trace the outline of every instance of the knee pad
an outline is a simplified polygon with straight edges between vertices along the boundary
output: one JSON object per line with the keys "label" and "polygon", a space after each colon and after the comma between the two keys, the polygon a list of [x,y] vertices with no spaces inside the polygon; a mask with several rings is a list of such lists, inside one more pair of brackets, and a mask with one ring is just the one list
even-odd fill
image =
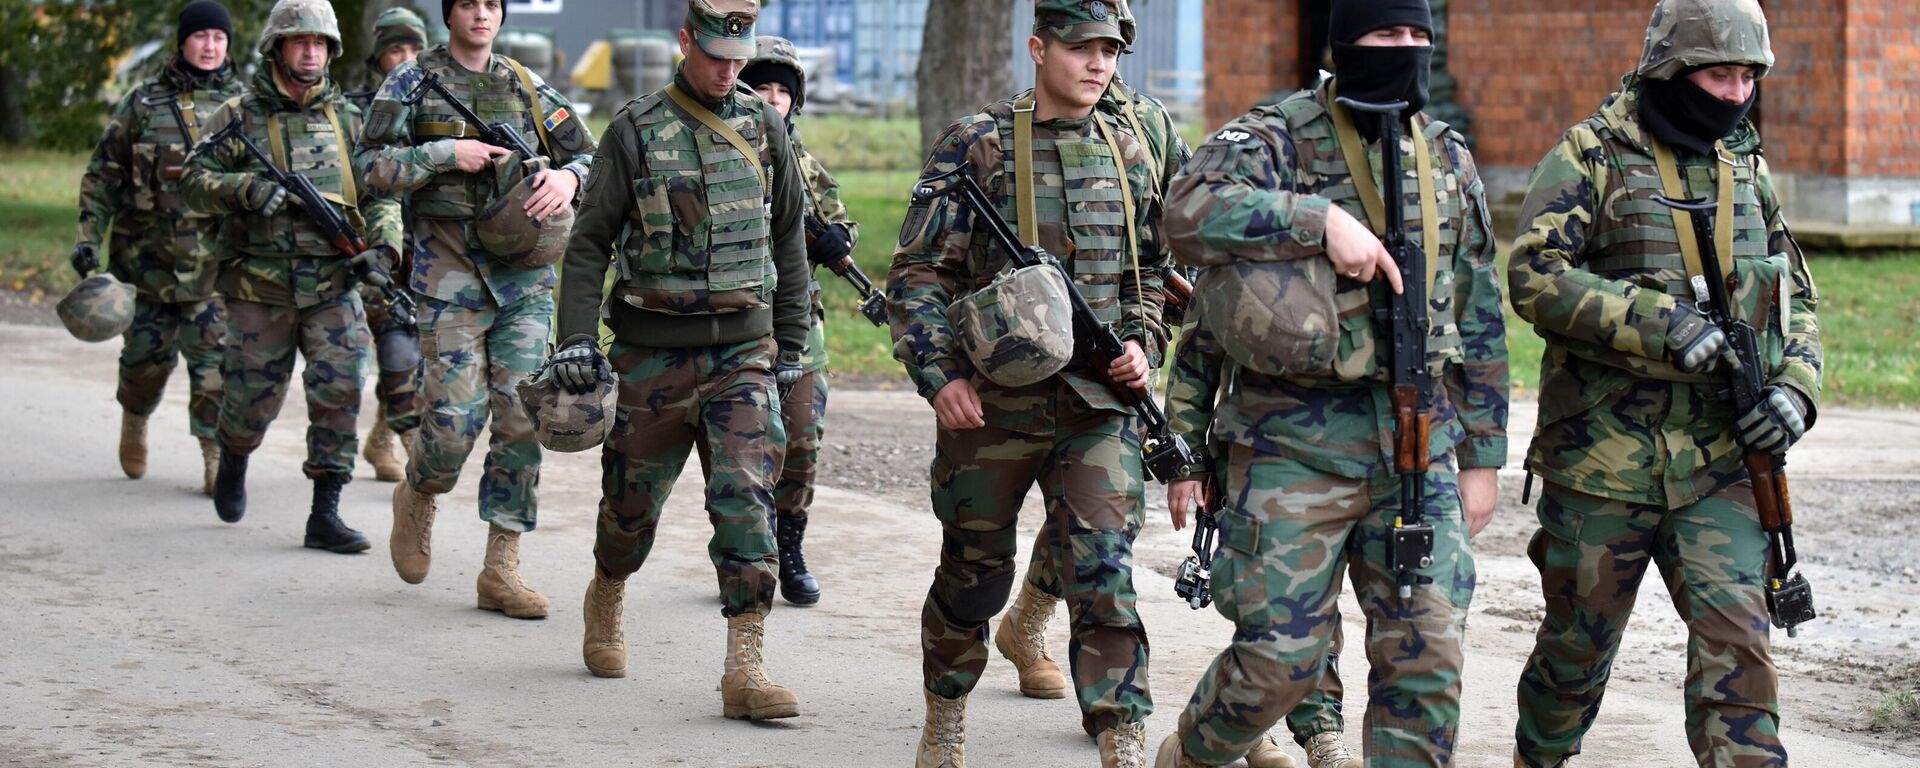
{"label": "knee pad", "polygon": [[963,624],[983,624],[1001,611],[1010,596],[1014,581],[1014,566],[1011,556],[1013,530],[1008,528],[995,531],[981,532],[949,530],[945,535],[946,551],[942,559],[942,570],[950,581],[947,587],[948,603],[954,614],[953,618]]}

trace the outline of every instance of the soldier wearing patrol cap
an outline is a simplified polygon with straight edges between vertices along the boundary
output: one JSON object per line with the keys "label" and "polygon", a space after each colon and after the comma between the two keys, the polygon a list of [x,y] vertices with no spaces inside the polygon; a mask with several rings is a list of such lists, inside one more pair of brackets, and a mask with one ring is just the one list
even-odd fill
{"label": "soldier wearing patrol cap", "polygon": [[[364,445],[366,457],[378,480],[392,482],[404,479],[406,457],[404,444],[410,444],[420,420],[418,336],[392,332],[397,318],[389,317],[392,307],[386,300],[367,302],[368,323],[380,351],[376,390],[379,407]],[[373,27],[374,43],[365,63],[367,82],[364,90],[346,93],[345,98],[366,114],[385,76],[400,64],[414,60],[425,45],[425,22],[411,9],[396,6],[381,13]],[[396,275],[411,272],[411,238],[406,238]],[[411,290],[402,284],[391,290]]]}
{"label": "soldier wearing patrol cap", "polygon": [[[442,0],[450,40],[393,69],[375,96],[356,161],[374,189],[407,197],[413,242],[410,287],[418,296],[423,398],[429,413],[414,439],[404,480],[395,488],[390,553],[396,573],[409,584],[424,581],[431,565],[431,533],[439,496],[453,489],[483,427],[492,429],[478,495],[480,518],[489,525],[487,553],[476,584],[477,606],[516,618],[544,618],[549,608],[546,598],[528,586],[518,571],[519,538],[537,525],[537,485],[543,453],[514,387],[540,366],[550,332],[557,259],[595,145],[566,98],[517,61],[493,53],[493,41],[507,13],[501,0]],[[480,141],[481,130],[452,106],[448,93],[489,126],[505,125],[536,155]],[[428,74],[438,79],[446,94],[423,83]]]}
{"label": "soldier wearing patrol cap", "polygon": [[80,184],[80,218],[71,264],[83,278],[100,267],[102,243],[110,244],[108,271],[137,292],[132,323],[126,331],[120,359],[117,399],[123,410],[118,460],[129,478],[143,477],[147,467],[147,420],[159,404],[166,382],[181,357],[186,360],[190,387],[189,428],[200,444],[203,461],[203,491],[211,495],[219,454],[214,438],[220,410],[225,319],[222,303],[214,290],[216,270],[208,253],[214,233],[209,218],[185,210],[178,187],[184,158],[205,131],[205,122],[219,104],[244,89],[228,57],[232,27],[227,8],[212,0],[195,0],[180,10],[176,32],[177,50],[160,74],[130,90],[114,109]]}
{"label": "soldier wearing patrol cap", "polygon": [[[357,447],[355,424],[361,401],[361,370],[370,344],[358,287],[385,282],[400,248],[398,204],[369,188],[350,165],[350,151],[361,130],[360,115],[327,75],[327,66],[342,48],[334,10],[326,0],[278,0],[256,49],[264,60],[245,93],[228,101],[209,119],[209,134],[187,159],[181,189],[187,205],[200,214],[221,217],[221,268],[217,285],[228,306],[228,340],[218,438],[222,451],[214,492],[215,511],[227,522],[238,522],[246,510],[245,478],[250,455],[258,448],[288,393],[296,351],[304,358],[303,383],[310,419],[304,472],[315,484],[304,546],[342,554],[369,549],[369,539],[344,523],[337,512],[341,490],[351,478]],[[363,235],[370,249],[360,254],[340,254],[333,240],[243,141],[249,141],[281,172],[301,175]]]}
{"label": "soldier wearing patrol cap", "polygon": [[[1516,765],[1565,766],[1596,719],[1613,661],[1649,563],[1658,567],[1688,635],[1683,725],[1700,766],[1785,766],[1776,669],[1771,659],[1767,594],[1768,547],[1743,454],[1783,455],[1816,419],[1823,359],[1815,287],[1805,255],[1790,235],[1749,110],[1775,61],[1761,4],[1753,0],[1660,0],[1648,25],[1641,61],[1594,115],[1571,127],[1534,170],[1507,274],[1516,313],[1546,339],[1537,429],[1525,465],[1546,482],[1529,554],[1540,573],[1547,609],[1519,683]],[[1696,237],[1713,238],[1721,267],[1731,272],[1731,315],[1753,326],[1765,392],[1754,407],[1743,413],[1724,394],[1727,338],[1700,310],[1693,282],[1708,280]],[[1659,205],[1654,196],[1712,199],[1714,232],[1695,232],[1690,218]]]}
{"label": "soldier wearing patrol cap", "polygon": [[[772,607],[776,578],[772,493],[784,446],[778,390],[802,378],[809,325],[804,219],[807,190],[783,117],[736,80],[756,49],[753,28],[759,9],[755,0],[691,0],[679,41],[684,59],[669,86],[628,103],[608,124],[566,252],[552,378],[571,392],[584,393],[611,376],[618,376],[618,412],[602,451],[603,476],[594,569],[585,597],[584,663],[596,677],[623,677],[628,664],[622,624],[625,580],[646,562],[669,492],[693,450],[708,463],[705,506],[715,530],[707,550],[718,575],[728,632],[721,688],[724,716],[736,719],[788,718],[799,714],[795,694],[768,678],[763,661],[764,620]],[[604,355],[597,340],[602,306],[614,341]],[[602,288],[610,264],[619,274],[609,301]]]}
{"label": "soldier wearing patrol cap", "polygon": [[[1196,284],[1195,316],[1183,332],[1168,397],[1167,418],[1191,443],[1209,443],[1213,457],[1168,489],[1177,528],[1210,478],[1224,498],[1212,584],[1215,608],[1237,625],[1231,647],[1217,656],[1155,760],[1157,768],[1228,765],[1243,756],[1321,684],[1344,565],[1368,619],[1365,645],[1372,668],[1365,734],[1367,760],[1391,765],[1450,765],[1460,713],[1462,639],[1476,575],[1468,539],[1492,518],[1498,468],[1506,457],[1507,366],[1502,309],[1482,184],[1460,136],[1424,114],[1433,21],[1426,0],[1347,0],[1333,5],[1330,28],[1337,77],[1234,120],[1203,144],[1173,182],[1166,213],[1166,232],[1181,263],[1205,268]],[[1403,477],[1395,470],[1385,330],[1374,327],[1371,310],[1405,288],[1398,264],[1380,242],[1388,204],[1407,210],[1409,247],[1420,250],[1429,296],[1425,353],[1431,433],[1425,445],[1407,441],[1426,466],[1417,503],[1433,531],[1432,560],[1404,584],[1388,566],[1387,535],[1402,516]],[[1403,101],[1400,175],[1383,188],[1374,179],[1384,117],[1337,104],[1336,95],[1373,103]]]}
{"label": "soldier wearing patrol cap", "polygon": [[[911,206],[888,279],[896,354],[938,418],[931,503],[943,527],[942,557],[922,613],[923,687],[928,708],[916,761],[922,768],[965,766],[965,702],[986,666],[988,622],[1005,605],[1014,584],[1015,522],[1022,498],[1037,481],[1042,486],[1047,520],[1071,558],[1059,568],[1073,624],[1070,664],[1086,733],[1097,737],[1103,766],[1144,765],[1144,720],[1151,711],[1145,630],[1135,606],[1131,546],[1139,527],[1144,480],[1140,424],[1111,392],[1108,382],[1145,389],[1150,368],[1165,346],[1156,217],[1159,187],[1147,146],[1117,117],[1095,110],[1108,88],[1125,41],[1116,7],[1101,0],[1040,0],[1028,46],[1038,72],[1032,97],[1003,100],[953,124],[936,144],[924,170],[929,177],[970,163],[970,171],[1028,242],[1064,259],[1076,285],[1102,321],[1115,325],[1127,349],[1106,371],[1092,370],[1064,344],[1049,368],[1030,370],[1048,354],[1028,355],[1019,366],[982,368],[974,359],[993,360],[974,331],[980,327],[1025,328],[1054,320],[1028,302],[979,298],[1006,289],[1023,296],[1049,293],[1023,283],[1023,270],[997,280],[1009,260],[956,200]],[[1048,352],[1044,334],[1032,338],[1037,353]]]}

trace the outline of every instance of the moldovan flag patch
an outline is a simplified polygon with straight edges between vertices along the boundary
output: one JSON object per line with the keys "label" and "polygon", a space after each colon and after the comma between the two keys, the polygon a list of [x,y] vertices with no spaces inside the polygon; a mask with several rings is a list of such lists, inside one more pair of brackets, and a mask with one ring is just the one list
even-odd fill
{"label": "moldovan flag patch", "polygon": [[544,119],[544,127],[549,131],[553,130],[561,123],[565,121],[570,117],[570,113],[567,108],[562,107]]}

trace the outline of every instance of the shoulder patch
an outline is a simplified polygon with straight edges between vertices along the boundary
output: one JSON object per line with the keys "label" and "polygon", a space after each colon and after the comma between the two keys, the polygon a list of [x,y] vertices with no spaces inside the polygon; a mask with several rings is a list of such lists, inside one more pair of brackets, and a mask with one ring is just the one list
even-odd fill
{"label": "shoulder patch", "polygon": [[1247,143],[1254,140],[1254,135],[1249,132],[1237,129],[1229,128],[1216,133],[1213,138],[1214,141],[1226,143]]}
{"label": "shoulder patch", "polygon": [[397,133],[398,119],[399,114],[404,108],[400,102],[391,100],[379,100],[374,102],[365,122],[364,138],[376,142],[389,142],[401,138]]}

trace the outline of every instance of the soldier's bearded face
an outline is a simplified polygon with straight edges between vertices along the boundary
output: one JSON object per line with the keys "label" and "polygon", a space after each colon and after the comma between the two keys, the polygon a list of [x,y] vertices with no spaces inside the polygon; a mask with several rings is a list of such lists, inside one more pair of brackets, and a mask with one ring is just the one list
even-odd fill
{"label": "soldier's bearded face", "polygon": [[503,18],[501,0],[456,0],[447,18],[450,38],[462,47],[477,48],[491,46],[498,32]]}
{"label": "soldier's bearded face", "polygon": [[419,45],[408,43],[400,43],[388,46],[381,54],[378,60],[379,70],[383,75],[389,73],[401,63],[415,60],[422,49]]}
{"label": "soldier's bearded face", "polygon": [[304,34],[285,37],[280,41],[279,56],[287,77],[304,86],[313,86],[321,81],[330,54],[329,41],[326,37],[316,34]]}
{"label": "soldier's bearded face", "polygon": [[1078,43],[1059,40],[1049,35],[1030,37],[1030,53],[1036,65],[1036,90],[1060,109],[1078,113],[1091,110],[1105,92],[1114,75],[1120,48],[1118,41],[1101,38]]}
{"label": "soldier's bearded face", "polygon": [[694,41],[684,27],[679,34],[680,45],[684,59],[681,73],[701,98],[711,102],[717,102],[725,98],[734,89],[740,72],[746,65],[748,61],[716,58],[710,55]]}
{"label": "soldier's bearded face", "polygon": [[789,116],[792,105],[792,95],[784,84],[775,82],[768,82],[755,87],[755,91],[770,105],[774,107],[783,116]]}
{"label": "soldier's bearded face", "polygon": [[197,30],[180,43],[180,56],[190,65],[201,70],[217,70],[225,63],[228,47],[228,36],[224,31],[216,29]]}

